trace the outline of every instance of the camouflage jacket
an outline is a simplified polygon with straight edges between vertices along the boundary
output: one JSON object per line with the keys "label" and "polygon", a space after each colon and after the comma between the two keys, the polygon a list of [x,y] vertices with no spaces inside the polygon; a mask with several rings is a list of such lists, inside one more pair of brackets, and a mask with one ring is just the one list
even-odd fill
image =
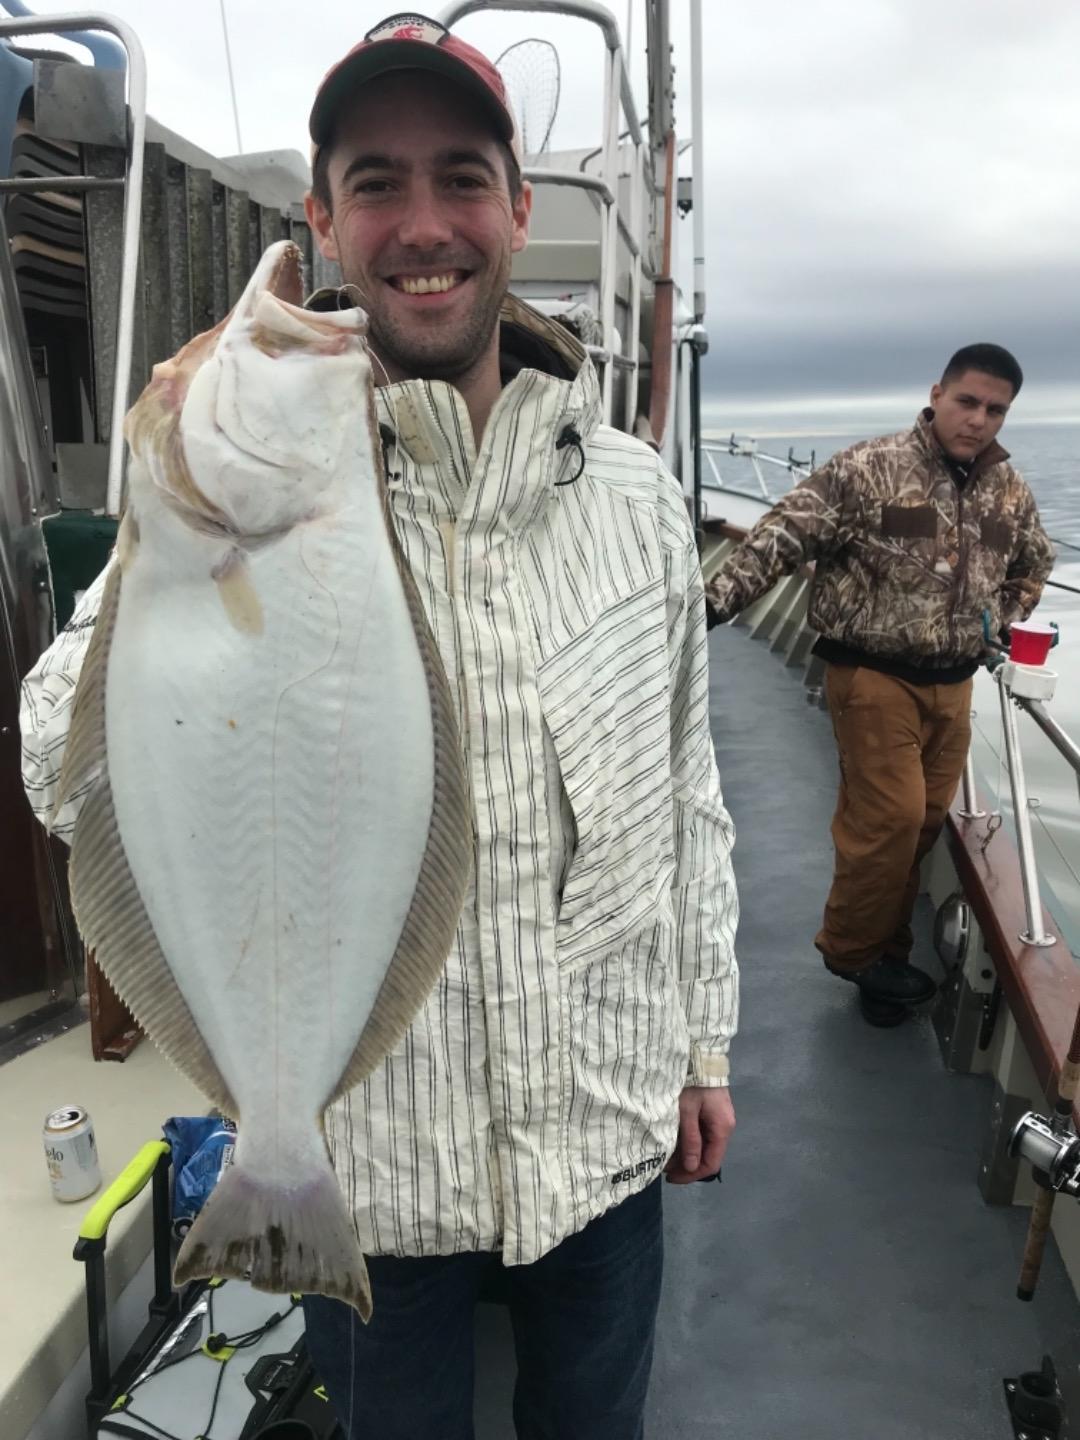
{"label": "camouflage jacket", "polygon": [[962,489],[931,428],[932,411],[924,410],[910,431],[863,442],[835,455],[770,509],[706,584],[713,621],[729,620],[803,563],[816,560],[808,613],[809,624],[826,638],[885,659],[929,667],[977,659],[984,650],[982,614],[989,609],[992,632],[1031,613],[1038,601],[1055,556],[1027,484],[1008,462],[1007,452],[995,441],[977,458]]}

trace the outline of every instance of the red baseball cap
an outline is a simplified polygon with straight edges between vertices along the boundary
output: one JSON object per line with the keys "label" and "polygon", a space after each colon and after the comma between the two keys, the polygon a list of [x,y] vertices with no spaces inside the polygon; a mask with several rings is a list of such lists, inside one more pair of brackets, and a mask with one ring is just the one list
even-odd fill
{"label": "red baseball cap", "polygon": [[427,70],[444,76],[463,86],[486,107],[499,138],[507,143],[520,167],[522,160],[520,136],[501,75],[493,63],[438,22],[416,13],[395,14],[374,27],[347,55],[328,71],[318,90],[309,119],[309,131],[316,151],[332,137],[334,122],[343,104],[365,82],[393,70]]}

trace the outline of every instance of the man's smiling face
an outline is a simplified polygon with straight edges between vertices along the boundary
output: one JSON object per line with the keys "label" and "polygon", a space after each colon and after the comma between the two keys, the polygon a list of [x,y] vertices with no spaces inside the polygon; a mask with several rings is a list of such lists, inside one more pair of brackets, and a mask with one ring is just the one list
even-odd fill
{"label": "man's smiling face", "polygon": [[497,345],[497,315],[509,281],[512,255],[526,244],[532,196],[527,185],[513,198],[507,172],[508,156],[476,104],[461,88],[429,72],[398,70],[365,84],[338,122],[327,163],[331,209],[313,197],[309,211],[324,255],[340,262],[345,282],[356,287],[369,317],[371,347],[392,379],[433,378],[458,381],[479,367]]}

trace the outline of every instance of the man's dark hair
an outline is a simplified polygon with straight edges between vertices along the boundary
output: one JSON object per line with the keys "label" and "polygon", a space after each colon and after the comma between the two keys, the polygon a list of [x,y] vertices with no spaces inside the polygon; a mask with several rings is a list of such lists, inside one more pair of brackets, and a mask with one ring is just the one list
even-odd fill
{"label": "man's dark hair", "polygon": [[975,370],[1006,381],[1012,385],[1014,398],[1020,391],[1023,381],[1023,373],[1015,357],[1003,347],[990,343],[977,343],[960,348],[949,361],[942,375],[940,383],[944,386],[958,379],[967,371]]}
{"label": "man's dark hair", "polygon": [[[325,208],[328,213],[332,213],[332,199],[328,171],[330,154],[333,147],[333,139],[320,147],[315,156],[312,171],[312,192],[316,200]],[[507,183],[512,203],[516,203],[522,191],[522,177],[520,168],[508,144],[501,140],[497,142],[502,156]]]}

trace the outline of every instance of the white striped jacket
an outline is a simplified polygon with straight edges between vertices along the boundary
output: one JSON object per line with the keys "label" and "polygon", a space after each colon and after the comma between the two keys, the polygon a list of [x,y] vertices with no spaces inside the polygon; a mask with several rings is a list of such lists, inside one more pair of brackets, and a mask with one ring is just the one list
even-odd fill
{"label": "white striped jacket", "polygon": [[[730,863],[733,829],[722,799],[709,731],[703,585],[682,493],[649,447],[599,423],[598,387],[592,365],[562,328],[509,299],[503,332],[524,327],[574,379],[523,368],[502,390],[477,451],[463,398],[446,382],[408,381],[378,391],[394,518],[449,676],[456,684],[475,813],[475,879],[443,977],[401,1044],[374,1076],[333,1106],[326,1120],[331,1151],[366,1252],[422,1255],[501,1249],[507,1263],[527,1263],[654,1178],[675,1145],[678,1095],[685,1085],[724,1085],[737,1013],[736,894]],[[23,683],[24,784],[38,814],[50,813],[73,695],[101,590],[97,581],[69,625]],[[74,804],[55,828],[71,832]]]}

